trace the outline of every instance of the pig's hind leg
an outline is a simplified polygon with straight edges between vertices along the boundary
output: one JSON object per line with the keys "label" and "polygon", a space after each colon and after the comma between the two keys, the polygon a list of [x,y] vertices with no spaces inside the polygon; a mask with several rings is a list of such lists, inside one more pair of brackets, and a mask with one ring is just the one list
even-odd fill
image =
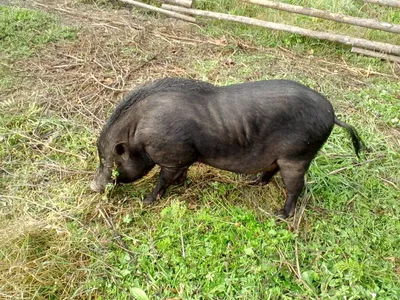
{"label": "pig's hind leg", "polygon": [[186,174],[188,167],[180,168],[161,167],[158,180],[154,190],[142,201],[146,204],[151,204],[164,195],[167,189],[172,183],[182,179],[182,177],[186,178]]}
{"label": "pig's hind leg", "polygon": [[185,169],[178,178],[177,178],[171,182],[171,185],[183,185],[185,182],[187,178],[187,170],[189,169]]}
{"label": "pig's hind leg", "polygon": [[283,218],[287,218],[293,216],[295,212],[296,204],[298,198],[304,186],[304,177],[310,163],[308,160],[304,161],[279,159],[277,161],[283,181],[287,190],[287,198],[285,202],[284,207],[279,211],[278,216]]}

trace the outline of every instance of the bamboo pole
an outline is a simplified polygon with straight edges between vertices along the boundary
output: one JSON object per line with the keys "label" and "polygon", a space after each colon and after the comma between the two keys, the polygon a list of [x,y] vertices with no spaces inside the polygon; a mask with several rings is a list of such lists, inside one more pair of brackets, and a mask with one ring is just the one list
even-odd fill
{"label": "bamboo pole", "polygon": [[174,12],[160,8],[149,5],[139,2],[132,0],[118,0],[138,7],[165,14],[172,17],[183,20],[188,22],[195,23],[196,21],[196,19],[192,17],[184,15]]}
{"label": "bamboo pole", "polygon": [[384,43],[371,41],[366,39],[356,38],[340,34],[315,31],[289,25],[264,21],[247,17],[233,15],[200,10],[195,9],[191,9],[169,5],[163,4],[162,7],[168,10],[174,11],[187,14],[201,16],[242,23],[271,29],[284,31],[298,34],[310,37],[327,40],[357,47],[393,54],[400,55],[400,46]]}
{"label": "bamboo pole", "polygon": [[400,9],[400,1],[398,0],[364,0],[364,2],[369,3],[376,4],[384,6],[399,7]]}
{"label": "bamboo pole", "polygon": [[179,6],[187,7],[189,8],[194,6],[194,4],[195,0],[160,0],[164,3],[166,3]]}
{"label": "bamboo pole", "polygon": [[378,52],[360,48],[354,47],[352,47],[351,52],[368,56],[379,58],[395,62],[400,63],[400,56],[389,55],[384,53],[380,53]]}
{"label": "bamboo pole", "polygon": [[400,33],[400,25],[397,25],[385,22],[381,22],[377,20],[348,16],[343,14],[338,13],[334,13],[327,11],[316,9],[311,8],[307,8],[300,6],[283,3],[264,0],[241,0],[244,2],[259,5],[264,7],[271,8],[294,13],[325,19],[332,20],[337,22],[350,24],[363,27],[381,30],[396,33]]}

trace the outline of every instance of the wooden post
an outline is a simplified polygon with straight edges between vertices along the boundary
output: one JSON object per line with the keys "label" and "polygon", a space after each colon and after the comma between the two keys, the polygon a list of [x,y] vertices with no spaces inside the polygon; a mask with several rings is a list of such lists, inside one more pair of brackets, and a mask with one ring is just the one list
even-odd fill
{"label": "wooden post", "polygon": [[277,2],[262,0],[241,0],[244,2],[255,4],[266,7],[294,13],[299,14],[320,18],[331,20],[338,22],[350,24],[358,26],[381,30],[396,33],[400,33],[400,25],[377,21],[377,20],[361,18],[353,17],[338,13],[334,13],[327,11],[316,9],[311,8],[307,8],[300,6]]}
{"label": "wooden post", "polygon": [[194,6],[195,0],[160,0],[164,3],[166,3],[174,5],[186,7],[190,8]]}
{"label": "wooden post", "polygon": [[146,4],[132,0],[119,0],[119,1],[131,4],[132,5],[161,13],[165,14],[172,17],[183,20],[188,22],[195,23],[196,21],[196,19],[192,17],[180,14],[175,12],[171,12],[171,11],[156,7]]}
{"label": "wooden post", "polygon": [[398,0],[365,0],[363,1],[367,3],[378,4],[384,6],[399,7],[400,9],[400,1]]}
{"label": "wooden post", "polygon": [[355,53],[373,57],[380,58],[382,59],[391,61],[396,62],[400,64],[400,56],[389,55],[384,53],[381,53],[374,51],[364,49],[355,47],[352,47],[351,51]]}
{"label": "wooden post", "polygon": [[305,36],[337,42],[352,46],[398,55],[400,55],[400,46],[367,40],[334,33],[315,31],[289,25],[264,21],[247,17],[233,15],[200,10],[180,7],[163,4],[162,7],[168,10],[174,11],[187,14],[201,16],[218,19],[258,26],[271,29],[284,31],[299,34]]}

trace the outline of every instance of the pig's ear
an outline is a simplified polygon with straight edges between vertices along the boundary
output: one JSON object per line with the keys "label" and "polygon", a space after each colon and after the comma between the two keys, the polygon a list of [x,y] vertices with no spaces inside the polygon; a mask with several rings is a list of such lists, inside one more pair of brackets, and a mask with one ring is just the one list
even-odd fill
{"label": "pig's ear", "polygon": [[127,160],[129,159],[129,153],[128,144],[125,142],[120,142],[114,146],[114,154],[120,156],[122,159]]}

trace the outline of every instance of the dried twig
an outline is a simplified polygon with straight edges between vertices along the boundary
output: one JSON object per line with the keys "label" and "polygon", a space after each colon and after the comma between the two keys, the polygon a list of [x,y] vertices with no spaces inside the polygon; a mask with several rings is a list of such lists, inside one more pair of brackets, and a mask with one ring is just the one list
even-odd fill
{"label": "dried twig", "polygon": [[132,72],[136,72],[138,71],[148,64],[152,61],[156,59],[161,53],[163,53],[168,46],[166,46],[159,51],[144,62],[132,71]]}
{"label": "dried twig", "polygon": [[299,260],[298,249],[298,244],[297,239],[296,237],[295,244],[295,257],[296,263],[297,277],[300,278],[301,278],[301,273],[302,275],[300,268]]}
{"label": "dried twig", "polygon": [[[283,252],[278,248],[277,249],[279,254],[282,260],[292,273],[294,273],[298,280],[309,290],[314,293],[315,298],[318,299],[320,298],[315,294],[313,289],[309,286],[307,282],[305,282],[301,275],[300,268],[297,264],[298,264],[298,259],[297,257],[296,260],[296,268],[287,260]],[[299,252],[298,251],[297,246],[297,240],[295,243],[295,253]],[[298,257],[298,253],[297,256]]]}
{"label": "dried twig", "polygon": [[84,157],[79,155],[66,151],[52,147],[46,143],[28,136],[18,132],[13,131],[9,131],[13,134],[16,134],[20,136],[28,139],[44,146],[47,148],[57,152],[73,156],[83,160],[86,158]]}
{"label": "dried twig", "polygon": [[284,254],[278,247],[277,250],[279,254],[281,260],[288,268],[291,272],[295,274],[295,275],[298,279],[301,279],[301,277],[299,278],[297,272],[295,268],[292,264],[289,263]]}
{"label": "dried twig", "polygon": [[394,183],[384,178],[380,177],[380,179],[393,187],[398,190],[400,190],[400,188]]}
{"label": "dried twig", "polygon": [[127,89],[119,89],[111,87],[102,83],[92,74],[90,74],[91,78],[95,80],[97,83],[105,88],[115,91],[124,92],[130,91]]}
{"label": "dried twig", "polygon": [[378,156],[375,158],[367,160],[348,166],[337,169],[327,174],[328,176],[333,175],[348,169],[351,169],[352,167],[359,166],[373,162],[377,160],[384,159],[385,157],[383,154],[382,156]]}
{"label": "dried twig", "polygon": [[112,220],[109,216],[106,211],[100,208],[98,210],[100,214],[103,218],[108,226],[111,230],[116,241],[118,246],[125,251],[130,255],[131,259],[135,259],[135,256],[136,254],[130,250],[129,249],[122,237],[116,229]]}
{"label": "dried twig", "polygon": [[181,242],[182,256],[184,258],[186,257],[185,250],[184,242],[183,237],[182,230],[182,226],[180,226],[180,238]]}
{"label": "dried twig", "polygon": [[155,36],[162,36],[173,39],[178,40],[186,41],[188,42],[192,42],[196,44],[210,44],[218,46],[225,46],[228,44],[226,43],[222,44],[222,43],[215,42],[211,40],[202,40],[185,37],[167,34],[165,33],[154,32],[155,34]]}
{"label": "dried twig", "polygon": [[309,201],[310,197],[305,195],[302,198],[301,204],[299,210],[295,212],[294,228],[295,232],[298,232],[302,218],[304,214],[305,208],[306,208]]}

